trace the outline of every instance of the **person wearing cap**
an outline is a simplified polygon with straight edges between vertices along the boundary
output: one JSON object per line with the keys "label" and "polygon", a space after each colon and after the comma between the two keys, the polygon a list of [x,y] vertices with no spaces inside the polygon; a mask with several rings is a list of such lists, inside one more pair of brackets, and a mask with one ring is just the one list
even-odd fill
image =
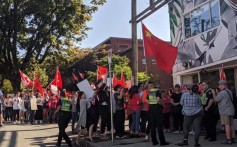
{"label": "person wearing cap", "polygon": [[[161,146],[168,145],[169,145],[169,142],[166,142],[165,137],[163,131],[163,119],[162,112],[163,108],[161,104],[159,104],[161,98],[160,89],[154,86],[154,82],[149,82],[148,85],[148,91],[147,102],[149,105],[149,110],[151,122],[151,137],[153,145],[155,145],[159,144],[156,137],[156,128],[158,131],[160,143]],[[160,83],[156,83],[158,87],[160,87]]]}
{"label": "person wearing cap", "polygon": [[56,111],[54,112],[53,119],[55,116],[55,114],[59,112],[58,119],[59,134],[58,137],[56,146],[58,147],[61,146],[62,138],[64,138],[69,147],[72,147],[72,144],[70,139],[66,133],[65,130],[67,127],[70,121],[72,116],[71,113],[72,106],[71,102],[66,96],[66,90],[63,90],[62,94],[61,92],[61,97],[58,102]]}
{"label": "person wearing cap", "polygon": [[187,92],[183,93],[181,98],[180,103],[183,106],[182,111],[182,112],[184,116],[183,131],[184,129],[184,137],[183,142],[177,144],[177,145],[182,146],[188,145],[188,139],[190,126],[193,124],[193,126],[195,134],[194,138],[195,142],[194,146],[196,147],[201,146],[199,143],[199,138],[200,134],[202,117],[203,113],[201,100],[201,96],[198,93],[198,87],[197,85],[187,84]]}
{"label": "person wearing cap", "polygon": [[218,103],[218,107],[220,115],[221,124],[225,127],[226,136],[226,140],[221,143],[223,144],[230,144],[235,143],[235,129],[233,123],[233,118],[235,114],[235,109],[233,103],[233,97],[232,92],[228,89],[227,85],[227,81],[225,80],[221,80],[217,83],[219,83],[219,87],[220,91],[218,94],[214,99],[214,101]]}

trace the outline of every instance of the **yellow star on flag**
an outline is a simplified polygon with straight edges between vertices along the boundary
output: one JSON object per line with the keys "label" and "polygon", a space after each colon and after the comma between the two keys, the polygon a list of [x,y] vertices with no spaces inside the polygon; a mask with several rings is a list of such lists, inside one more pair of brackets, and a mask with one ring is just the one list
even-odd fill
{"label": "yellow star on flag", "polygon": [[150,39],[152,35],[150,31],[146,31],[146,35],[147,39],[149,37]]}

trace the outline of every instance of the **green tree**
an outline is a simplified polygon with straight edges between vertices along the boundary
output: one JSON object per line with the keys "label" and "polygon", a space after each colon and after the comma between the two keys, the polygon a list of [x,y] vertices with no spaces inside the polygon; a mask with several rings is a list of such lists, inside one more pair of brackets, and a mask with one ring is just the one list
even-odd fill
{"label": "green tree", "polygon": [[[111,66],[113,74],[117,75],[115,76],[120,76],[122,72],[124,73],[125,77],[125,79],[131,79],[132,75],[132,71],[128,64],[129,64],[130,61],[129,60],[126,56],[112,55],[112,64]],[[102,65],[103,66],[108,67],[108,57],[106,56],[97,61],[98,65]]]}
{"label": "green tree", "polygon": [[139,72],[138,75],[138,82],[140,83],[144,83],[148,80],[149,80],[150,77],[144,72]]}
{"label": "green tree", "polygon": [[85,3],[81,0],[10,0],[0,0],[0,65],[0,74],[11,81],[14,90],[20,90],[20,79],[18,71],[20,69],[24,71],[29,65],[31,60],[38,61],[35,63],[41,64],[44,62],[45,58],[53,52],[60,52],[68,47],[75,46],[76,42],[80,41],[86,37],[86,31],[91,29],[85,24],[92,19],[92,15],[98,8],[98,6],[104,4],[106,0],[91,0],[90,3]]}
{"label": "green tree", "polygon": [[5,94],[8,93],[12,93],[13,92],[13,88],[10,81],[6,79],[3,81],[3,84],[2,89]]}

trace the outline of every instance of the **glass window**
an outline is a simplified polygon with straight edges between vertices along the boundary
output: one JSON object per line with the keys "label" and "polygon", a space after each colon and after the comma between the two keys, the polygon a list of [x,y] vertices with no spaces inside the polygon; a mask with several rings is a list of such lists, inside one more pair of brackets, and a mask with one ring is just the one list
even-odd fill
{"label": "glass window", "polygon": [[142,59],[142,64],[146,64],[146,59]]}
{"label": "glass window", "polygon": [[152,64],[156,64],[156,60],[154,59],[152,59]]}
{"label": "glass window", "polygon": [[185,16],[184,17],[184,27],[185,31],[184,29],[185,33],[185,37],[187,38],[191,37],[191,33],[190,22],[190,14],[189,14]]}
{"label": "glass window", "polygon": [[192,36],[196,35],[202,32],[206,31],[211,28],[210,18],[209,3],[207,3],[193,11],[191,14],[191,30]]}
{"label": "glass window", "polygon": [[218,0],[213,0],[211,3],[211,20],[212,28],[220,25],[220,20],[219,7]]}

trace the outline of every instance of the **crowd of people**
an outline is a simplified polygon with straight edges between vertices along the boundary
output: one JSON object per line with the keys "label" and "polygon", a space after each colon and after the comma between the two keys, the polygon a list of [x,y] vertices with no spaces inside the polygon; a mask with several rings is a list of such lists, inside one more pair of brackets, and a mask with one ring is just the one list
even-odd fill
{"label": "crowd of people", "polygon": [[[93,136],[100,136],[101,139],[108,139],[111,133],[115,133],[116,138],[133,137],[139,137],[143,136],[147,139],[151,138],[153,145],[169,145],[164,136],[164,132],[172,132],[176,134],[183,134],[184,140],[176,145],[181,146],[188,145],[188,135],[193,133],[195,141],[195,146],[200,146],[199,139],[202,130],[205,134],[205,139],[212,141],[216,141],[216,126],[219,119],[224,127],[226,135],[226,140],[221,144],[231,144],[235,143],[235,129],[233,123],[235,112],[232,93],[228,88],[226,80],[220,80],[218,89],[214,89],[210,88],[208,82],[202,82],[198,84],[187,84],[181,88],[180,84],[176,84],[173,88],[166,90],[162,90],[159,82],[155,81],[144,83],[140,83],[127,90],[120,85],[116,85],[113,89],[112,96],[112,112],[110,108],[110,93],[108,88],[105,83],[100,82],[96,85],[95,92],[92,98],[87,98],[83,91],[69,93],[64,90],[58,95],[49,95],[42,96],[37,92],[6,94],[4,95],[0,90],[0,107],[1,113],[0,122],[2,127],[3,122],[16,124],[27,123],[33,124],[48,123],[53,123],[57,122],[59,126],[59,133],[57,146],[61,145],[62,138],[65,139],[69,146],[73,144],[65,132],[70,119],[72,123],[72,133],[78,134],[79,138],[82,133],[88,132],[91,140],[93,140]],[[125,132],[125,119],[129,119],[129,132]],[[111,112],[113,117],[113,122],[114,130],[111,130]],[[156,130],[159,136],[159,142],[156,137]]]}

